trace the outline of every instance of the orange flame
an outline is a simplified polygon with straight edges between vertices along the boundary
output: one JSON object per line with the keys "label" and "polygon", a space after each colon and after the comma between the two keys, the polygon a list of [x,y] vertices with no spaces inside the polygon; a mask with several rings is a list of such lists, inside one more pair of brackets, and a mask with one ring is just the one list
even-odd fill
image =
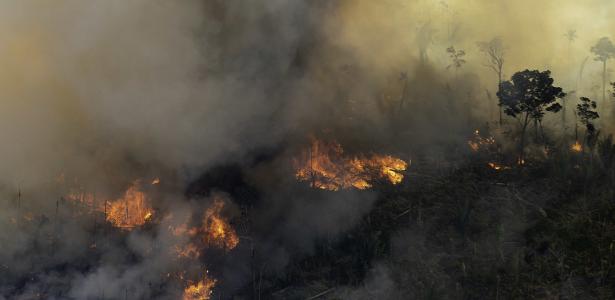
{"label": "orange flame", "polygon": [[326,142],[313,138],[311,146],[308,150],[302,151],[301,156],[293,160],[295,170],[295,177],[300,181],[309,181],[312,187],[322,189],[334,191],[341,189],[347,189],[353,187],[361,190],[369,188],[372,186],[371,182],[379,178],[387,179],[391,184],[397,184],[402,181],[404,176],[401,172],[406,170],[408,165],[404,160],[388,155],[371,154],[370,156],[360,155],[352,157],[346,156],[341,145],[336,142]]}
{"label": "orange flame", "polygon": [[495,163],[491,162],[487,164],[493,169],[496,170],[500,170],[502,167],[499,165]]}
{"label": "orange flame", "polygon": [[489,162],[488,165],[491,169],[498,171],[502,170],[511,169],[509,168],[511,167],[507,166],[494,162]]}
{"label": "orange flame", "polygon": [[200,227],[189,227],[185,223],[178,226],[169,228],[175,236],[185,236],[196,239],[184,245],[176,245],[173,249],[178,258],[198,258],[201,254],[202,247],[216,247],[224,249],[228,251],[233,249],[239,244],[239,238],[236,232],[228,222],[224,218],[221,213],[224,207],[225,203],[221,198],[215,198],[212,205],[204,212]]}
{"label": "orange flame", "polygon": [[582,152],[583,148],[583,146],[577,141],[575,141],[575,143],[571,145],[571,151],[579,153],[580,152]]}
{"label": "orange flame", "polygon": [[184,290],[182,300],[206,300],[210,299],[214,287],[217,282],[217,280],[210,278],[206,275],[202,279],[197,282],[189,282],[188,286]]}
{"label": "orange flame", "polygon": [[205,234],[203,238],[206,244],[213,245],[229,250],[235,248],[239,242],[239,239],[235,231],[221,216],[221,212],[225,204],[220,198],[216,198],[212,206],[207,209],[204,215],[202,230]]}
{"label": "orange flame", "polygon": [[130,229],[144,224],[151,219],[154,212],[148,201],[145,193],[140,190],[139,182],[135,181],[131,187],[124,193],[123,197],[112,201],[106,201],[103,207],[98,209],[106,212],[106,220],[111,223],[116,227],[127,229]]}
{"label": "orange flame", "polygon": [[467,142],[472,151],[477,152],[482,148],[487,147],[488,147],[495,144],[496,142],[494,137],[482,137],[479,130],[478,129],[474,131],[474,137],[470,140]]}

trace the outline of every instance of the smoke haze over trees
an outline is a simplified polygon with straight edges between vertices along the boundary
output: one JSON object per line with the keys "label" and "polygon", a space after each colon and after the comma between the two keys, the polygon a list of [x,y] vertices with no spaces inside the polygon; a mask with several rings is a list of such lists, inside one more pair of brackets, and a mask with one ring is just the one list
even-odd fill
{"label": "smoke haze over trees", "polygon": [[[222,0],[48,1],[23,0],[0,2],[0,281],[0,299],[180,299],[203,278],[211,278],[211,299],[334,299],[519,298],[549,295],[606,298],[613,295],[611,267],[594,260],[581,263],[581,257],[613,258],[609,222],[597,226],[592,220],[609,216],[615,178],[612,137],[615,111],[612,68],[615,2],[609,0],[561,1],[415,0],[256,1]],[[583,126],[581,135],[566,131],[563,126]],[[530,141],[527,128],[536,129],[535,139]],[[115,225],[108,215],[118,214]]]}

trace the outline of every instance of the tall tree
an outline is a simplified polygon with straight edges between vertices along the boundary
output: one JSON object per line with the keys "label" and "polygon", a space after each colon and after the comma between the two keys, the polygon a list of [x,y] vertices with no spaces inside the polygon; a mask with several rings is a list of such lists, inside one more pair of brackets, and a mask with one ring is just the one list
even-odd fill
{"label": "tall tree", "polygon": [[595,140],[596,132],[596,128],[592,122],[600,116],[596,110],[597,108],[597,103],[586,97],[581,97],[579,105],[577,103],[576,113],[579,119],[580,123],[584,125],[586,129],[586,132],[584,142],[591,147],[594,143],[591,142]]}
{"label": "tall tree", "polygon": [[527,126],[533,121],[536,126],[541,121],[546,112],[557,112],[563,107],[556,101],[566,96],[561,87],[553,86],[553,82],[550,71],[526,70],[514,74],[510,81],[503,81],[500,85],[500,90],[497,94],[505,113],[517,119],[520,125],[521,135],[519,146],[519,159],[523,161],[526,138]]}
{"label": "tall tree", "polygon": [[[498,94],[501,88],[503,73],[504,57],[505,51],[502,40],[497,37],[487,42],[477,42],[479,50],[485,54],[487,58],[487,62],[485,66],[493,70],[497,74],[498,78]],[[502,102],[498,103],[500,108],[499,115],[499,124],[502,125],[502,112],[503,114]]]}
{"label": "tall tree", "polygon": [[615,56],[615,47],[611,41],[608,37],[603,37],[593,46],[591,48],[591,52],[595,55],[594,60],[602,62],[603,66],[602,75],[602,106],[606,101],[606,73],[607,61]]}
{"label": "tall tree", "polygon": [[[572,61],[571,52],[572,45],[574,41],[575,41],[577,37],[576,30],[572,29],[569,29],[564,35],[566,38],[568,42],[568,47],[567,51],[568,61]],[[567,109],[567,99],[568,97],[562,99],[562,127],[564,131],[564,135],[566,133],[567,129],[566,125]],[[571,91],[570,93],[574,93],[578,87],[579,86],[575,87],[575,91]],[[578,83],[578,79],[576,82]]]}

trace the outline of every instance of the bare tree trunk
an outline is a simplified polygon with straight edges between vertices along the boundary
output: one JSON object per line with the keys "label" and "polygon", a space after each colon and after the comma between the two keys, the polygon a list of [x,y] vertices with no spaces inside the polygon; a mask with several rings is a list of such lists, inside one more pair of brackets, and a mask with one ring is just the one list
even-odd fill
{"label": "bare tree trunk", "polygon": [[[502,119],[503,109],[498,96],[499,115],[499,124],[501,128],[503,121]],[[498,74],[498,91],[499,93],[501,89],[502,79],[502,71],[500,67]]]}
{"label": "bare tree trunk", "polygon": [[566,135],[567,131],[566,124],[566,108],[567,102],[565,98],[562,98],[562,126],[564,131],[564,135]]}
{"label": "bare tree trunk", "polygon": [[490,122],[493,121],[493,113],[492,98],[490,93],[488,89],[485,89],[485,90],[489,105],[488,104],[489,110],[489,118]]}
{"label": "bare tree trunk", "polygon": [[578,123],[577,116],[575,113],[575,142],[578,142]]}
{"label": "bare tree trunk", "polygon": [[528,121],[529,117],[529,115],[527,112],[524,119],[522,130],[521,133],[520,148],[519,161],[521,161],[525,159],[524,154],[525,142],[526,130],[529,123]]}
{"label": "bare tree trunk", "polygon": [[408,83],[408,79],[406,77],[404,80],[404,84],[402,92],[399,103],[399,112],[401,115],[402,108],[403,110],[403,106],[406,96]]}
{"label": "bare tree trunk", "polygon": [[602,105],[604,108],[604,106],[606,102],[606,60],[603,61],[602,81]]}

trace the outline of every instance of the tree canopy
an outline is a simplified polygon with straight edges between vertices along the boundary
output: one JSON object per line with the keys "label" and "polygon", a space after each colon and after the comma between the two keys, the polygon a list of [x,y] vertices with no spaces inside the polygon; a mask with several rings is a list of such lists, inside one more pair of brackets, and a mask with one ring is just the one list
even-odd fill
{"label": "tree canopy", "polygon": [[592,133],[595,131],[595,127],[592,121],[600,117],[597,111],[596,112],[597,107],[597,103],[586,97],[581,97],[580,102],[577,106],[577,115],[580,121],[587,129],[588,133]]}
{"label": "tree canopy", "polygon": [[591,52],[595,55],[594,59],[597,61],[605,62],[611,58],[615,57],[615,47],[611,41],[608,37],[603,37],[593,46],[591,48]]}
{"label": "tree canopy", "polygon": [[510,81],[506,81],[502,82],[500,91],[498,92],[498,96],[506,114],[515,117],[521,114],[526,114],[531,119],[541,120],[546,111],[557,112],[563,107],[556,100],[562,98],[566,95],[560,87],[553,86],[554,81],[551,77],[550,71],[526,70],[514,74]]}

